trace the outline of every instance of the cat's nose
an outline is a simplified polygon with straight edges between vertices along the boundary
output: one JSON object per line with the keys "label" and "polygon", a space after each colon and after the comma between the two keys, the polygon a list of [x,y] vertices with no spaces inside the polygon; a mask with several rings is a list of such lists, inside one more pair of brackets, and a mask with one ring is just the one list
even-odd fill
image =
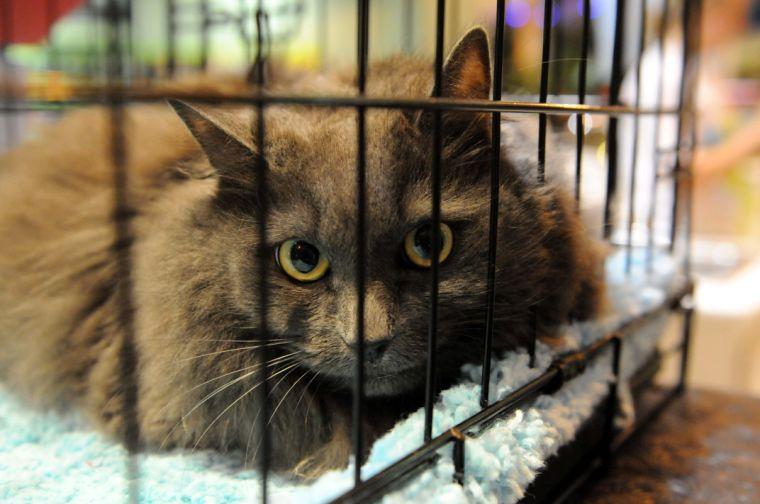
{"label": "cat's nose", "polygon": [[[370,363],[377,361],[381,358],[387,349],[391,340],[390,337],[386,339],[367,341],[364,342],[364,346],[365,362]],[[351,344],[349,347],[354,354],[356,351],[356,344]]]}

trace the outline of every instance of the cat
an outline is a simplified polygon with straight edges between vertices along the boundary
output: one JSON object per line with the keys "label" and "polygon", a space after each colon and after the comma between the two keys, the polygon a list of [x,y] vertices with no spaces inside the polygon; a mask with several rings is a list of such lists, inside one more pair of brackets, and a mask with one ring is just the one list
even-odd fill
{"label": "cat", "polygon": [[[178,447],[257,452],[255,432],[259,353],[264,344],[269,350],[271,467],[309,478],[348,464],[350,452],[351,399],[356,331],[356,111],[351,108],[270,105],[266,107],[267,255],[259,257],[258,222],[256,112],[241,104],[215,106],[174,102],[125,106],[123,117],[130,210],[114,216],[112,126],[107,108],[91,107],[69,112],[42,134],[2,156],[0,176],[0,375],[8,387],[35,405],[81,408],[104,433],[123,438],[126,412],[133,407],[137,417],[137,441],[144,450]],[[424,384],[430,288],[432,113],[412,110],[367,109],[367,258],[365,302],[366,375],[365,447],[409,410],[419,407]],[[586,235],[567,193],[559,184],[537,184],[531,167],[516,166],[505,152],[501,155],[494,346],[497,352],[527,344],[535,329],[550,342],[563,322],[593,318],[603,301],[600,249]],[[453,383],[463,363],[482,359],[485,320],[490,180],[490,113],[442,112],[440,287],[437,350],[439,388]],[[491,86],[489,41],[483,28],[473,28],[457,43],[443,66],[441,96],[462,99],[488,99]],[[370,65],[367,94],[379,96],[424,97],[433,89],[430,62],[400,55]],[[119,312],[117,254],[126,249],[130,255],[136,401],[129,405],[122,377],[124,328]],[[338,74],[323,77],[303,76],[271,89],[321,95],[355,94],[354,75]],[[267,261],[269,341],[255,334],[259,319],[257,261]],[[114,219],[129,224],[130,240],[117,244]]]}

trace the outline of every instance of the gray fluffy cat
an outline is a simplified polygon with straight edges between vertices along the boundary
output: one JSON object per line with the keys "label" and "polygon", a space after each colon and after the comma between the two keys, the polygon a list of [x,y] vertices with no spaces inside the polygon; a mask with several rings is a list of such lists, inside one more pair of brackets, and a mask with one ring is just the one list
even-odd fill
{"label": "gray fluffy cat", "polygon": [[[308,477],[347,464],[350,450],[350,401],[356,328],[356,112],[352,109],[270,106],[266,113],[269,211],[267,256],[258,257],[255,122],[251,108],[195,106],[174,101],[172,105],[133,105],[125,110],[126,159],[132,212],[118,216],[129,223],[131,242],[115,243],[110,119],[107,110],[95,107],[69,113],[40,137],[0,157],[0,375],[12,390],[36,405],[81,408],[108,434],[124,436],[125,392],[120,373],[124,328],[118,315],[116,258],[119,248],[128,247],[133,265],[136,403],[140,447],[191,447],[257,450],[253,427],[257,413],[258,348],[269,345],[273,465]],[[408,410],[418,407],[424,376],[429,301],[431,116],[417,111],[374,109],[367,111],[367,164],[366,391],[369,399],[364,420],[367,445]],[[495,348],[512,349],[530,339],[534,305],[541,337],[551,339],[561,323],[594,316],[601,299],[600,255],[585,237],[568,197],[553,185],[538,186],[506,157],[501,164]],[[443,118],[442,214],[438,354],[440,387],[451,383],[463,362],[480,359],[485,321],[490,149],[490,114],[445,112]],[[459,42],[444,65],[442,95],[447,97],[487,99],[491,88],[487,33],[476,27]],[[432,72],[428,63],[397,57],[370,66],[368,94],[422,98],[431,90]],[[353,94],[353,77],[336,75],[292,81],[282,90],[319,94]],[[258,324],[257,261],[268,261],[270,341],[262,343],[253,333]]]}

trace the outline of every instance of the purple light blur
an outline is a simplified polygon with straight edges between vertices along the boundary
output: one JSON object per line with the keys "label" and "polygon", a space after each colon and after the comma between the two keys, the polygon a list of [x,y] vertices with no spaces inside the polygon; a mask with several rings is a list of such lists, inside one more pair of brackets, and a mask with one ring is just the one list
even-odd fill
{"label": "purple light blur", "polygon": [[530,19],[531,9],[529,2],[526,0],[510,0],[506,7],[505,16],[507,25],[513,28],[519,28],[526,25]]}
{"label": "purple light blur", "polygon": [[[540,28],[543,28],[544,8],[544,2],[539,1],[535,7],[533,11],[533,15],[534,21]],[[559,22],[561,17],[561,10],[559,4],[553,4],[552,13],[552,26],[556,26]]]}
{"label": "purple light blur", "polygon": [[[590,19],[595,19],[599,17],[602,13],[604,9],[604,2],[601,0],[590,0]],[[579,16],[583,16],[583,6],[584,0],[577,0],[577,11]]]}

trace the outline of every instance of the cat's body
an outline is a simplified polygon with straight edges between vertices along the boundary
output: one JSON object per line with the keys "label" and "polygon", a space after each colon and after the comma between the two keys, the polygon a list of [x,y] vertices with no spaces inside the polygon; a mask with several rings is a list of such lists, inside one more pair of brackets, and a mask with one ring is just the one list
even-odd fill
{"label": "cat's body", "polygon": [[[295,237],[317,244],[330,263],[329,275],[312,283],[298,283],[284,275],[271,256],[258,258],[254,113],[243,108],[192,107],[174,103],[185,124],[167,104],[127,106],[124,125],[130,209],[128,250],[131,263],[139,439],[146,448],[169,446],[256,449],[257,382],[258,260],[268,261],[270,348],[271,429],[274,465],[308,475],[347,463],[349,453],[350,399],[356,295],[356,112],[352,109],[270,107],[265,115],[269,192],[268,249]],[[121,363],[124,331],[118,311],[111,121],[109,110],[93,108],[67,114],[43,136],[0,158],[0,377],[22,396],[39,405],[79,405],[108,433],[124,435],[124,407]],[[431,116],[412,111],[369,110],[367,116],[367,254],[365,332],[369,345],[382,341],[386,349],[367,363],[367,438],[373,438],[417,402],[423,381],[429,304],[429,270],[412,267],[400,259],[404,236],[430,218]],[[535,322],[545,338],[567,319],[592,317],[600,298],[599,256],[584,236],[569,199],[559,189],[534,183],[503,158],[500,202],[495,348],[508,349],[527,342]],[[443,113],[442,219],[454,232],[453,250],[440,269],[438,361],[440,385],[451,382],[463,361],[480,359],[485,316],[489,188],[489,117],[479,114]],[[444,96],[483,98],[490,86],[487,43],[484,32],[475,29],[463,39],[446,65]],[[421,97],[430,93],[430,68],[414,60],[396,58],[371,67],[370,94]],[[351,79],[338,77],[289,87],[316,94],[351,93]]]}

